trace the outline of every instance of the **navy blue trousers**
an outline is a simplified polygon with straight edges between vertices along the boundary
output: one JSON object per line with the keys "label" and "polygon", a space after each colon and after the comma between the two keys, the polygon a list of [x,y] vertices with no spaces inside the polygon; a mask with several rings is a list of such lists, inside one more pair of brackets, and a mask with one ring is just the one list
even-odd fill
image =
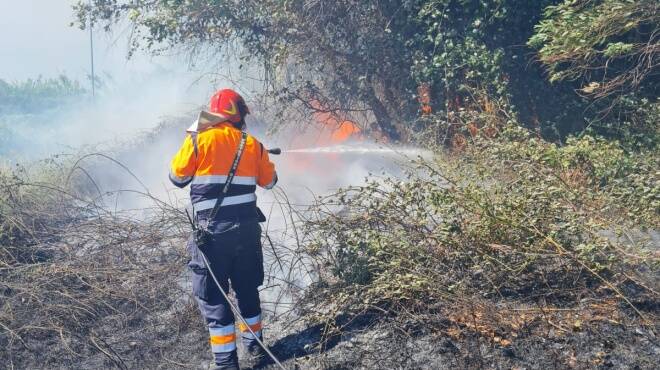
{"label": "navy blue trousers", "polygon": [[[261,228],[257,220],[246,220],[234,219],[231,220],[212,221],[208,227],[213,236],[211,245],[206,248],[206,256],[213,271],[223,290],[228,294],[230,286],[235,293],[240,312],[258,337],[261,337],[261,312],[258,288],[263,282],[264,276],[261,236]],[[235,318],[229,304],[220,291],[203,262],[201,253],[191,237],[188,244],[191,259],[188,265],[192,273],[193,292],[201,312],[209,327],[211,347],[217,364],[222,364],[236,361]],[[254,335],[241,323],[239,332],[246,346],[256,345]]]}

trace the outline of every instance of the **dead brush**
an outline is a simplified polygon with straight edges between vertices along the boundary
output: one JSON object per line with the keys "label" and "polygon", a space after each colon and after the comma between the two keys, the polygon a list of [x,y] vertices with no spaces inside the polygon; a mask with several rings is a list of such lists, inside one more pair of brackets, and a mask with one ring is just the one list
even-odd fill
{"label": "dead brush", "polygon": [[[113,195],[81,191],[81,187],[93,186],[85,175],[77,170],[72,174],[71,162],[54,160],[39,163],[33,170],[19,167],[13,171],[3,171],[0,175],[0,295],[0,357],[7,368],[23,368],[32,366],[122,368],[136,367],[136,351],[145,360],[159,355],[162,348],[152,347],[154,339],[166,332],[166,338],[176,338],[176,322],[185,323],[185,315],[194,315],[193,306],[184,304],[170,309],[175,302],[188,299],[181,281],[185,259],[183,241],[185,219],[181,212],[155,199],[148,217],[137,219],[129,213],[109,210],[104,205],[104,198]],[[172,320],[158,320],[157,316],[169,316]]]}
{"label": "dead brush", "polygon": [[[106,192],[94,176],[97,159],[117,165],[129,177],[133,172],[117,160],[104,154],[93,153],[69,159],[56,158],[0,172],[0,362],[10,368],[45,367],[68,368],[195,368],[209,350],[207,332],[188,287],[186,263],[189,259],[185,247],[190,227],[185,213],[173,205],[151,195],[147,189]],[[276,191],[273,206],[266,211],[269,217],[279,214],[284,221],[283,230],[276,230],[265,224],[267,236],[264,246],[267,298],[263,301],[266,314],[284,316],[294,311],[296,301],[315,271],[314,263],[302,251],[303,235],[297,234],[295,209],[284,192]],[[117,197],[127,193],[139,196],[146,208],[136,209],[117,208]]]}

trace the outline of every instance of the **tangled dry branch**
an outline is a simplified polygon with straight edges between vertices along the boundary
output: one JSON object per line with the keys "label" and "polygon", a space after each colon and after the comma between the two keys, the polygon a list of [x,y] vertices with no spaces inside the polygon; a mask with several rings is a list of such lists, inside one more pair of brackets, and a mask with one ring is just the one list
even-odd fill
{"label": "tangled dry branch", "polygon": [[[186,268],[187,254],[184,247],[190,225],[183,211],[143,190],[102,191],[103,185],[94,178],[94,158],[110,159],[128,172],[127,168],[112,158],[99,154],[91,154],[72,162],[48,159],[32,168],[20,167],[0,173],[0,315],[0,358],[10,369],[37,366],[107,368],[195,367],[194,359],[208,352],[204,327],[191,296]],[[267,293],[264,303],[269,314],[286,315],[294,308],[291,297],[299,294],[310,277],[305,274],[313,269],[300,267],[308,262],[302,259],[294,244],[283,243],[274,236],[265,246]],[[142,206],[138,209],[117,206],[117,197],[129,194],[140,197]],[[269,232],[291,234],[291,224],[287,222],[284,230]],[[287,207],[286,199],[282,197],[280,207]]]}

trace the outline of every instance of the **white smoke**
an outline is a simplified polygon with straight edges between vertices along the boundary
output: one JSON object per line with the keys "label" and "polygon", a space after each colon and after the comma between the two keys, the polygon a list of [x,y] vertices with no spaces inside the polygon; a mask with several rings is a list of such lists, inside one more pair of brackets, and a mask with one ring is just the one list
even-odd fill
{"label": "white smoke", "polygon": [[[100,154],[87,157],[77,164],[90,175],[90,191],[100,197],[99,202],[111,211],[129,213],[139,218],[159,201],[182,208],[188,203],[187,189],[177,189],[168,181],[169,162],[185,138],[185,130],[216,89],[227,87],[240,91],[249,100],[260,93],[259,68],[247,68],[252,77],[245,76],[245,69],[230,68],[233,63],[229,59],[216,74],[210,75],[189,70],[185,58],[159,58],[152,62],[141,55],[136,67],[135,61],[123,61],[118,57],[126,54],[123,40],[97,35],[97,71],[104,83],[94,99],[86,98],[75,104],[58,109],[45,116],[34,116],[10,128],[13,152],[3,160],[12,162],[29,161],[62,154],[74,159],[92,153]],[[301,266],[290,264],[292,250],[301,237],[296,235],[296,214],[315,202],[317,197],[329,194],[341,187],[363,185],[370,174],[401,175],[399,163],[404,158],[387,150],[373,149],[375,143],[365,140],[347,146],[362,148],[360,152],[337,152],[338,148],[271,156],[280,179],[276,191],[258,190],[259,205],[269,219],[264,228],[278,250],[271,254],[269,242],[263,245],[269,257],[268,268],[279,280],[269,282],[272,286],[263,292],[265,301],[287,301],[280,296],[285,289],[283,281],[295,282],[301,288],[310,282],[310,278]],[[42,62],[48,59],[71,66],[74,78],[78,78],[86,72],[88,52],[86,34],[66,27],[66,18],[50,24],[53,18],[45,16],[59,10],[63,17],[70,10],[48,3],[43,13],[42,27],[48,26],[50,35],[71,35],[67,53],[60,53],[64,48],[42,49],[42,59],[30,59],[29,69],[46,67]],[[278,147],[285,149],[318,148],[321,144],[312,118],[278,130],[276,135],[266,135],[270,127],[283,124],[253,109],[254,115],[248,118],[248,130],[269,148]],[[5,71],[12,70],[17,79],[55,73],[47,69],[31,72],[19,67],[20,62],[5,60]],[[36,45],[35,41],[21,40],[20,45]],[[282,258],[283,266],[274,260],[274,253]],[[288,308],[271,306],[271,310]],[[311,128],[307,131],[301,130],[303,126]]]}

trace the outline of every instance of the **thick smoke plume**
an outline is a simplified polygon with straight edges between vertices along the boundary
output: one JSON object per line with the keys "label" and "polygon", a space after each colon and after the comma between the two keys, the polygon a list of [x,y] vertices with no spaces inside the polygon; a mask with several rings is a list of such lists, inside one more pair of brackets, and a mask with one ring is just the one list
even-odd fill
{"label": "thick smoke plume", "polygon": [[[189,204],[187,189],[177,189],[168,181],[169,162],[186,135],[185,131],[215,87],[189,84],[180,80],[166,81],[156,76],[143,76],[117,85],[103,92],[92,102],[82,102],[53,113],[47,125],[28,126],[23,130],[17,130],[17,141],[28,159],[64,154],[71,157],[87,179],[85,190],[102,207],[112,212],[130,216],[137,220],[147,217],[163,203],[182,210]],[[272,155],[280,181],[274,191],[257,190],[258,204],[269,219],[264,226],[264,249],[269,280],[264,286],[263,294],[267,309],[279,312],[291,308],[291,293],[301,292],[314,278],[299,256],[304,238],[299,229],[300,216],[320,198],[344,187],[362,185],[369,175],[400,176],[403,172],[401,164],[406,161],[406,156],[363,137],[351,139],[338,143],[331,143],[331,133],[311,116],[307,122],[271,129],[281,123],[255,110],[248,118],[248,131],[262,141],[267,148],[281,147],[285,152],[279,156]],[[407,156],[419,154],[407,150]]]}

